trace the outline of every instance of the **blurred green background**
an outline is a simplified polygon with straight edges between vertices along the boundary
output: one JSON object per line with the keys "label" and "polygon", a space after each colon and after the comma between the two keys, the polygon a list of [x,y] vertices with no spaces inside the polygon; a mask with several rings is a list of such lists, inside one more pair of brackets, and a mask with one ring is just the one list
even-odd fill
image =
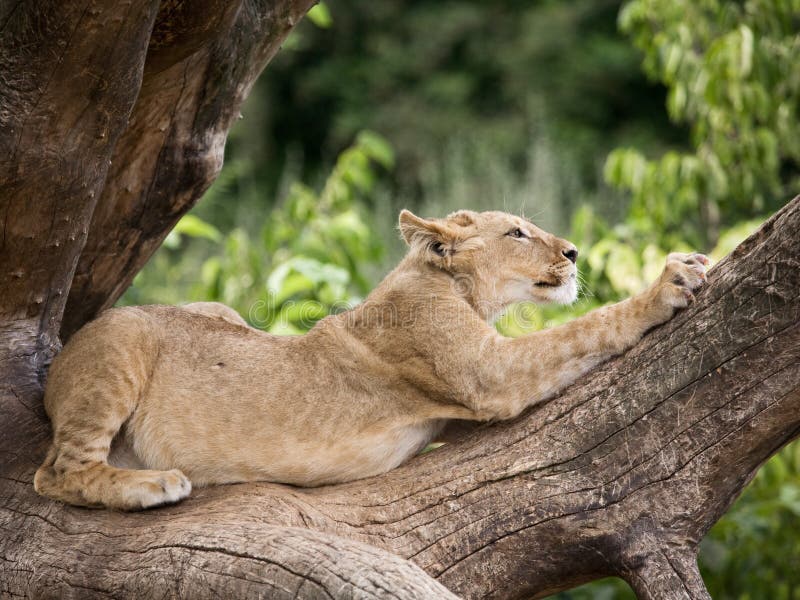
{"label": "blurred green background", "polygon": [[[442,216],[458,208],[505,210],[522,214],[579,245],[583,288],[580,300],[572,307],[515,306],[496,326],[510,336],[559,323],[640,290],[659,273],[668,251],[696,249],[720,259],[800,189],[800,0],[631,0],[493,1],[327,0],[313,9],[257,82],[228,141],[224,171],[196,208],[184,217],[121,300],[131,304],[217,300],[233,306],[254,325],[276,333],[302,333],[327,314],[357,304],[405,251],[396,232],[396,215],[403,206],[426,216]],[[711,595],[718,599],[800,599],[800,444],[794,443],[772,458],[702,544],[700,562]],[[557,595],[563,599],[634,597],[623,581],[605,580]]]}

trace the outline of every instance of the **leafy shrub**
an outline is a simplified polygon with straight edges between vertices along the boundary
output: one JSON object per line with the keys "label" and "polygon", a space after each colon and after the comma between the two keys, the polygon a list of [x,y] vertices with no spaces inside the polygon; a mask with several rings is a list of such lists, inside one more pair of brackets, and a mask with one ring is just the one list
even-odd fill
{"label": "leafy shrub", "polygon": [[798,190],[800,183],[800,71],[800,38],[797,34],[800,1],[749,0],[738,3],[715,0],[632,0],[620,12],[619,23],[644,53],[644,67],[648,75],[669,87],[667,107],[671,119],[691,126],[694,152],[671,152],[649,161],[642,152],[625,147],[611,153],[604,168],[607,181],[631,192],[633,200],[629,222],[634,228],[655,229],[663,236],[700,245],[715,244],[719,227],[775,209]]}
{"label": "leafy shrub", "polygon": [[[152,262],[136,278],[122,303],[219,301],[235,308],[252,324],[275,333],[301,333],[328,314],[359,302],[372,285],[364,269],[381,260],[383,243],[364,218],[361,200],[375,185],[375,167],[391,168],[393,161],[392,149],[379,135],[366,131],[359,134],[354,144],[340,155],[332,172],[319,192],[299,183],[292,184],[284,201],[272,210],[259,236],[251,236],[243,227],[237,227],[224,236],[215,228],[191,213],[182,218]],[[219,245],[219,251],[195,266],[186,265],[179,253],[185,241],[203,239]],[[164,277],[173,280],[165,285]],[[167,286],[174,288],[165,294]]]}

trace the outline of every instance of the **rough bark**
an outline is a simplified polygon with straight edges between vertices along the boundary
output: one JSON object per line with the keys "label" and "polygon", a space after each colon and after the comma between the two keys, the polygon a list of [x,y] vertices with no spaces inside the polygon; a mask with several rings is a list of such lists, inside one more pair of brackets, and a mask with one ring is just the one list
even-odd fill
{"label": "rough bark", "polygon": [[[313,0],[244,1],[240,2],[163,0],[28,2],[0,0],[0,357],[0,503],[2,507],[0,547],[0,597],[179,596],[201,594],[230,596],[257,590],[271,595],[327,597],[375,597],[388,590],[413,598],[454,597],[414,565],[378,549],[331,536],[274,528],[261,531],[262,538],[218,542],[215,536],[161,539],[155,546],[120,551],[114,535],[86,525],[61,527],[26,502],[25,473],[49,436],[40,397],[47,366],[57,350],[65,303],[71,307],[64,331],[69,333],[118,296],[182,213],[192,205],[218,173],[226,135],[254,79]],[[61,540],[41,551],[25,546],[38,532]],[[92,530],[100,541],[83,537]]]}
{"label": "rough bark", "polygon": [[710,273],[710,284],[691,308],[651,334],[629,354],[607,364],[556,398],[511,423],[483,427],[384,476],[341,486],[303,490],[268,483],[198,489],[184,504],[137,514],[90,511],[50,502],[34,494],[31,481],[50,436],[41,404],[41,385],[67,305],[66,335],[115,299],[177,219],[199,196],[218,171],[223,139],[254,78],[311,0],[260,2],[149,0],[28,3],[0,0],[0,457],[0,596],[48,597],[421,597],[476,597],[519,598],[540,596],[606,575],[624,576],[642,598],[706,598],[695,560],[698,542],[768,457],[800,433],[800,257],[796,242],[800,228],[800,199],[796,199]]}
{"label": "rough bark", "polygon": [[[796,242],[800,224],[800,198],[794,200],[709,274],[710,283],[693,306],[651,334],[626,356],[611,361],[556,398],[513,422],[482,427],[462,439],[383,476],[340,486],[303,490],[268,483],[202,488],[182,505],[136,514],[88,511],[52,503],[34,495],[30,481],[48,434],[37,410],[6,402],[4,423],[17,422],[0,448],[7,458],[2,471],[0,522],[7,533],[0,546],[5,593],[54,596],[67,591],[115,595],[162,589],[165,595],[265,594],[276,597],[341,597],[369,595],[361,582],[341,582],[341,571],[356,563],[349,573],[382,572],[388,552],[397,557],[397,570],[410,569],[407,558],[460,597],[535,598],[603,576],[620,575],[630,582],[641,598],[708,598],[694,561],[699,541],[767,458],[800,433],[800,257]],[[376,596],[415,597],[416,592],[390,588],[373,590]],[[421,597],[447,593],[430,588]],[[432,587],[430,579],[410,577]]]}
{"label": "rough bark", "polygon": [[258,74],[277,51],[284,38],[315,0],[244,1],[237,12],[238,3],[215,0],[188,3],[178,0],[163,2],[147,57],[141,89],[127,127],[115,149],[107,182],[93,216],[89,236],[80,258],[69,295],[61,336],[65,339],[102,310],[113,305],[182,215],[191,208],[214,180],[222,166],[225,138]]}
{"label": "rough bark", "polygon": [[0,371],[14,374],[17,388],[25,392],[39,387],[42,370],[58,347],[57,335],[75,265],[83,246],[96,201],[103,189],[111,154],[138,93],[147,43],[159,3],[154,0],[131,0],[123,13],[105,10],[102,1],[77,3],[47,2],[5,2],[0,5],[0,219],[3,225],[0,240]]}

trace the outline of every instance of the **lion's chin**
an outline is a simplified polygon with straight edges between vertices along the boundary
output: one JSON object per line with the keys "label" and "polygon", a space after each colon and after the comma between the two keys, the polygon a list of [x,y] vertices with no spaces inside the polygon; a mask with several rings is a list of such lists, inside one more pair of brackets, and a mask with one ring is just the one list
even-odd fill
{"label": "lion's chin", "polygon": [[534,291],[534,302],[545,304],[571,304],[576,301],[578,295],[577,282],[574,277],[569,277],[567,281],[558,286],[536,287]]}

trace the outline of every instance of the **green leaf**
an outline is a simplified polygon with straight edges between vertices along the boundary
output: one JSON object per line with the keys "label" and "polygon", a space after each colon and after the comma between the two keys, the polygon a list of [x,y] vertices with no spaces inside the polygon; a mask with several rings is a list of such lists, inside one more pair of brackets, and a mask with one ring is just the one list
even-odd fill
{"label": "green leaf", "polygon": [[625,244],[615,244],[609,253],[606,265],[606,274],[613,287],[622,295],[632,295],[641,291],[644,287],[644,283],[641,276],[641,266],[639,258],[632,248]]}
{"label": "green leaf", "polygon": [[330,28],[333,23],[332,16],[329,9],[325,3],[319,2],[318,4],[310,9],[307,14],[308,17],[311,22],[318,27],[324,29]]}
{"label": "green leaf", "polygon": [[165,247],[172,250],[177,249],[180,245],[181,241],[181,237],[179,233],[173,229],[167,236],[162,244]]}
{"label": "green leaf", "polygon": [[187,214],[177,223],[173,231],[178,234],[196,238],[204,238],[216,242],[220,242],[222,236],[218,229],[212,225],[191,214]]}
{"label": "green leaf", "polygon": [[301,273],[287,272],[278,289],[270,288],[274,295],[274,301],[276,305],[280,305],[290,298],[299,294],[308,294],[313,292],[315,285],[310,279]]}
{"label": "green leaf", "polygon": [[299,331],[305,331],[309,329],[319,320],[325,317],[328,313],[327,309],[323,304],[316,300],[307,300],[309,299],[296,302],[287,302],[281,309],[276,318],[277,322],[290,323],[296,327]]}
{"label": "green leaf", "polygon": [[267,278],[267,287],[270,292],[279,295],[289,276],[292,272],[302,275],[313,285],[317,285],[328,282],[345,286],[350,282],[350,276],[347,270],[332,264],[326,264],[314,259],[302,256],[295,256],[277,266]]}
{"label": "green leaf", "polygon": [[509,337],[518,337],[543,328],[545,324],[542,309],[537,305],[530,303],[519,303],[511,306],[498,320],[495,325],[502,334]]}
{"label": "green leaf", "polygon": [[394,165],[394,152],[389,142],[382,136],[370,130],[364,130],[359,133],[356,139],[356,145],[362,148],[367,155],[382,166],[390,170]]}
{"label": "green leaf", "polygon": [[740,45],[739,71],[742,78],[747,77],[751,73],[753,62],[753,46],[754,40],[753,31],[746,25],[740,25],[739,32],[741,38]]}
{"label": "green leaf", "polygon": [[271,333],[275,335],[298,335],[305,332],[287,321],[276,321],[266,329]]}
{"label": "green leaf", "polygon": [[758,229],[764,220],[756,219],[737,224],[737,225],[726,230],[720,235],[718,243],[710,253],[711,258],[716,261],[721,260],[743,241]]}

